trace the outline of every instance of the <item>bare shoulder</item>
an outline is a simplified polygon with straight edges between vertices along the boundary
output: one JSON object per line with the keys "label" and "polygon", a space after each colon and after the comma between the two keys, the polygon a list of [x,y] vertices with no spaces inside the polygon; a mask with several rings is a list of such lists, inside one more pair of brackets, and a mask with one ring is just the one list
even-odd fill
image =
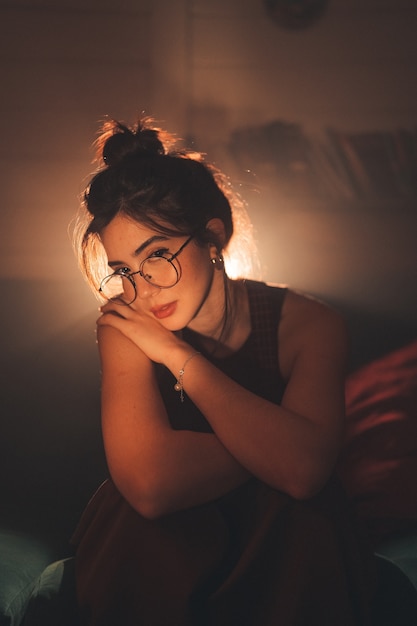
{"label": "bare shoulder", "polygon": [[343,317],[338,311],[316,298],[288,289],[284,302],[279,330],[280,360],[283,374],[289,374],[295,361],[300,355],[309,354],[322,357],[331,361],[337,366],[344,367],[347,358],[348,348],[348,335],[346,323]]}
{"label": "bare shoulder", "polygon": [[283,306],[282,317],[282,321],[288,331],[296,332],[311,331],[314,327],[317,331],[320,327],[324,331],[346,334],[346,325],[343,316],[336,310],[325,303],[311,296],[289,289],[288,288]]}

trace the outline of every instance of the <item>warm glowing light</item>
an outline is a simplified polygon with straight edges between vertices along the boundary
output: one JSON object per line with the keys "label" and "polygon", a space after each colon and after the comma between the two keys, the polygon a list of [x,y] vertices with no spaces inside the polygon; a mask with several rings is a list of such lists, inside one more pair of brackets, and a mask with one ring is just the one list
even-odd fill
{"label": "warm glowing light", "polygon": [[242,278],[250,278],[254,279],[258,277],[257,269],[255,268],[250,256],[245,256],[241,250],[232,250],[229,252],[225,253],[224,258],[226,272],[229,278],[233,279]]}
{"label": "warm glowing light", "polygon": [[233,258],[225,255],[225,266],[227,275],[232,279],[235,279],[241,277],[249,277],[248,273],[242,265],[239,259]]}
{"label": "warm glowing light", "polygon": [[234,196],[232,205],[234,228],[234,233],[224,253],[225,266],[227,274],[231,279],[241,278],[258,279],[262,279],[257,247],[254,234],[254,228],[246,208],[245,202],[238,196]]}

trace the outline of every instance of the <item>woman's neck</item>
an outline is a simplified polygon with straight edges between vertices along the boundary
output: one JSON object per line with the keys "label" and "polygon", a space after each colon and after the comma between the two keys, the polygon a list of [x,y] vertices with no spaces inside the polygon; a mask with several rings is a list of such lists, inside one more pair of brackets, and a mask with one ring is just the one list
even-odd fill
{"label": "woman's neck", "polygon": [[199,336],[198,341],[205,350],[219,357],[226,356],[238,350],[246,341],[251,331],[251,325],[249,305],[246,287],[244,281],[234,281],[225,277],[221,292],[218,290],[217,297],[212,299],[206,311],[202,311],[202,315],[198,322],[190,324],[189,329]]}

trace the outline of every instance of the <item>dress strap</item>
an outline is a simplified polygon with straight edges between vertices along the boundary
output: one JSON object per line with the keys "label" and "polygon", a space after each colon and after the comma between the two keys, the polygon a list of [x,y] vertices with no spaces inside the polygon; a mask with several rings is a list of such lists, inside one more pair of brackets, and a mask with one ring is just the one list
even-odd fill
{"label": "dress strap", "polygon": [[259,360],[267,370],[279,371],[279,361],[278,330],[281,317],[283,304],[287,290],[285,287],[273,286],[260,282],[250,281],[245,281],[248,293],[251,318],[252,334],[252,339],[255,345]]}

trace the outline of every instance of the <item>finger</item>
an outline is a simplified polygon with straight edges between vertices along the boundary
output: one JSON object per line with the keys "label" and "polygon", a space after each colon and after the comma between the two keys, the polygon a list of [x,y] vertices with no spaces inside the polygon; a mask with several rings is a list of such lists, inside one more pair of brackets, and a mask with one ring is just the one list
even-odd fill
{"label": "finger", "polygon": [[124,317],[118,312],[114,311],[109,311],[102,314],[97,320],[97,325],[110,325],[115,326],[119,329],[121,320],[126,321]]}
{"label": "finger", "polygon": [[121,311],[128,307],[123,307],[114,302],[107,302],[106,304],[102,305],[99,309],[102,313],[106,313],[112,311]]}

